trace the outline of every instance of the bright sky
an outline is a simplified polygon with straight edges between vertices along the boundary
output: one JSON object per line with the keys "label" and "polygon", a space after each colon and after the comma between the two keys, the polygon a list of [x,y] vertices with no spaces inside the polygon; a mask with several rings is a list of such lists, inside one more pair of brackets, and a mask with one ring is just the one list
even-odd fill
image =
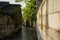
{"label": "bright sky", "polygon": [[22,8],[26,6],[25,5],[24,1],[20,2],[15,2],[15,0],[0,0],[1,1],[9,2],[11,4],[21,4],[22,6]]}

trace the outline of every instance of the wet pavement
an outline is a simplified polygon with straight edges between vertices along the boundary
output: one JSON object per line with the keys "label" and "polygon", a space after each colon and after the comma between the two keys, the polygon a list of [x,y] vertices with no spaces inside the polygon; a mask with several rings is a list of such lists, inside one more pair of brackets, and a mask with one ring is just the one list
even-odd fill
{"label": "wet pavement", "polygon": [[8,38],[2,40],[39,40],[37,38],[36,29],[34,28],[26,27],[22,27],[22,31],[17,32],[16,34],[12,35],[12,37],[8,37]]}

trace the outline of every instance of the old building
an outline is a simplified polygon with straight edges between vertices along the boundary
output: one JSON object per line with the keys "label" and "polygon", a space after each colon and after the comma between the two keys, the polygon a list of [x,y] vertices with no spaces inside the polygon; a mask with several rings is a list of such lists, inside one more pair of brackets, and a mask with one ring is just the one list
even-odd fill
{"label": "old building", "polygon": [[18,4],[10,4],[7,2],[0,2],[0,38],[1,38],[10,34],[14,32],[18,32],[17,31],[22,29],[22,19],[21,6]]}

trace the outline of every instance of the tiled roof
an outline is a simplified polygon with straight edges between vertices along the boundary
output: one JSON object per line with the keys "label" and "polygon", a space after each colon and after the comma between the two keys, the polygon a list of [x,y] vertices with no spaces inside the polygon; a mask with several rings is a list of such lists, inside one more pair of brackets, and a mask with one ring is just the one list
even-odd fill
{"label": "tiled roof", "polygon": [[0,0],[0,8],[2,8],[10,3],[8,2],[1,2]]}
{"label": "tiled roof", "polygon": [[12,13],[15,12],[16,8],[21,5],[9,4],[3,8],[3,11],[8,13]]}
{"label": "tiled roof", "polygon": [[[4,13],[5,15],[5,13],[10,14],[18,12],[17,11],[16,9],[19,7],[20,7],[20,4],[9,4],[9,2],[0,2],[0,11]],[[20,9],[21,8],[19,8],[19,9]]]}

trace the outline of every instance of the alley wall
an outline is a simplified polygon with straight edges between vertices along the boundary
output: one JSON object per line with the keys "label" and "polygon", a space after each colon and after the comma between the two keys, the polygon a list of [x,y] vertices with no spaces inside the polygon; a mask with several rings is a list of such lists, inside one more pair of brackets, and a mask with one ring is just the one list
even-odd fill
{"label": "alley wall", "polygon": [[39,31],[40,32],[43,39],[46,40],[60,40],[59,36],[60,38],[60,0],[43,0],[39,8],[37,15],[37,27]]}

